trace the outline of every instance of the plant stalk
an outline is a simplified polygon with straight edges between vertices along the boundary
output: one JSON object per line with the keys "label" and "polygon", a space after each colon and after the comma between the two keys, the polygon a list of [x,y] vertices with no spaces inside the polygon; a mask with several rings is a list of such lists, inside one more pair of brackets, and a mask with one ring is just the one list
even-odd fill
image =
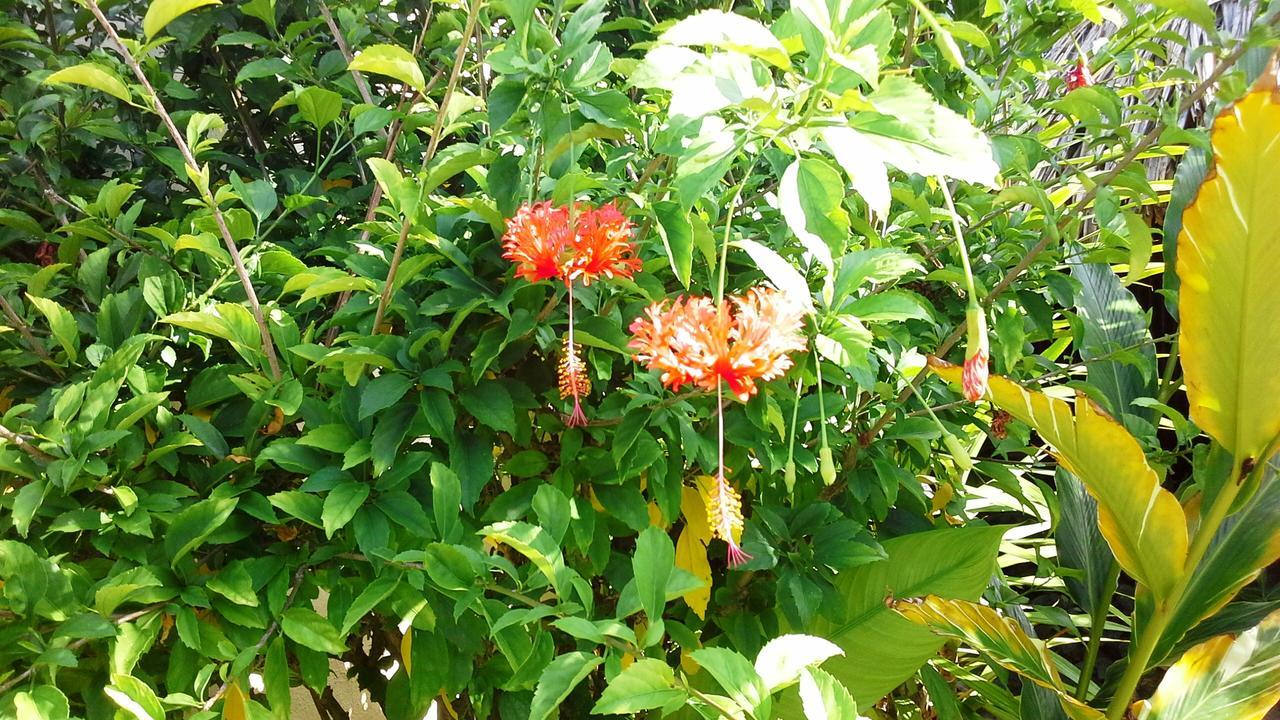
{"label": "plant stalk", "polygon": [[1118,562],[1113,560],[1103,587],[1103,594],[1095,600],[1095,606],[1091,615],[1090,636],[1084,661],[1075,695],[1077,700],[1085,701],[1090,685],[1097,659],[1112,598],[1116,592],[1121,568]]}
{"label": "plant stalk", "polygon": [[[468,46],[476,25],[479,10],[482,0],[471,0],[462,37],[456,53],[452,69],[441,100],[431,138],[421,164],[422,171],[426,169],[436,153],[444,125],[447,109],[457,85]],[[407,238],[417,211],[416,207],[403,209],[404,217],[399,237],[394,250],[388,273],[375,314],[372,333],[380,333],[384,316],[391,296],[395,278],[402,259]],[[417,206],[422,204],[422,186],[420,183]]]}
{"label": "plant stalk", "polygon": [[1242,470],[1242,460],[1236,452],[1229,478],[1217,495],[1207,514],[1203,517],[1192,542],[1182,576],[1167,598],[1154,609],[1150,620],[1142,631],[1130,657],[1129,663],[1107,710],[1107,719],[1112,720],[1121,720],[1150,661],[1155,648],[1172,618],[1173,612],[1178,606],[1196,569],[1207,551],[1222,522],[1226,517],[1244,480],[1240,475]]}
{"label": "plant stalk", "polygon": [[[255,290],[244,264],[241,255],[215,199],[208,187],[200,187],[200,191],[206,204],[210,210],[244,291],[252,313],[261,335],[261,343],[269,365],[272,378],[277,383],[282,377],[278,356]],[[116,47],[117,51],[142,86],[152,104],[152,108],[161,119],[171,137],[183,156],[185,162],[194,172],[199,172],[199,165],[186,141],[162,103],[159,96],[137,61],[128,50],[100,8],[96,0],[85,0],[85,4]]]}

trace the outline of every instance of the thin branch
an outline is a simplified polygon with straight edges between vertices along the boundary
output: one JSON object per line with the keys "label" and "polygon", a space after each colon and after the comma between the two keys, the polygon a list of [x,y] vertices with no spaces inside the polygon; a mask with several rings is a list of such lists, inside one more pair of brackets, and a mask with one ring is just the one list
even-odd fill
{"label": "thin branch", "polygon": [[9,441],[25,453],[38,462],[45,464],[56,460],[57,458],[41,450],[28,442],[24,437],[0,424],[0,438]]}
{"label": "thin branch", "polygon": [[[302,581],[309,566],[305,563],[296,570],[291,582],[290,588],[284,603],[281,607],[280,616],[291,607],[301,586]],[[279,614],[272,622],[256,643],[251,648],[254,658],[258,655],[280,627]],[[217,701],[222,698],[229,688],[229,683],[225,683],[204,703],[203,710],[210,710]]]}
{"label": "thin branch", "polygon": [[4,314],[9,322],[22,336],[24,340],[31,348],[33,352],[45,362],[50,362],[51,358],[44,347],[33,335],[30,328],[14,310],[8,301],[0,294],[0,309]]}
{"label": "thin branch", "polygon": [[[1095,198],[1098,192],[1126,170],[1135,158],[1156,142],[1165,127],[1158,122],[1106,173],[1099,178],[1053,227],[1053,231],[1043,234],[1041,240],[1026,253],[1017,265],[1010,269],[983,299],[983,305],[987,308],[1020,277],[1074,219],[1082,213]],[[1220,78],[1228,70],[1248,51],[1248,45],[1242,42],[1237,48],[1223,57],[1218,65],[1187,97],[1180,105],[1176,116],[1180,116],[1198,102]],[[865,447],[892,421],[894,413],[886,411],[860,438],[860,444]],[[933,353],[941,358],[965,336],[965,325],[956,326]],[[930,371],[923,367],[897,397],[896,404],[901,405],[923,382]]]}
{"label": "thin branch", "polygon": [[[137,619],[149,613],[164,607],[166,603],[162,602],[150,605],[142,609],[115,617],[114,621],[116,625],[122,625]],[[0,685],[0,695],[18,685],[32,675],[37,668],[35,664],[26,670]],[[69,651],[74,651],[89,642],[92,638],[81,638],[68,644],[65,649]]]}
{"label": "thin branch", "polygon": [[[326,2],[319,0],[317,5],[341,53],[349,65],[354,60],[353,55],[334,19]],[[370,91],[362,73],[356,69],[349,69],[361,98],[366,104],[374,105]],[[387,136],[385,129],[382,134]]]}
{"label": "thin branch", "polygon": [[[482,0],[470,0],[466,22],[446,87],[439,107],[431,138],[422,161],[422,168],[426,168],[434,157],[443,131],[447,110],[459,80],[470,39],[475,29],[479,8]],[[402,259],[405,245],[417,208],[406,208],[399,236],[393,254],[388,273],[375,314],[372,332],[376,334],[381,331],[383,319],[393,290],[395,278]],[[421,201],[421,188],[418,199]]]}
{"label": "thin branch", "polygon": [[[282,376],[278,357],[254,287],[243,262],[242,257],[216,201],[207,187],[198,187],[209,208],[233,263],[261,336],[263,351],[267,358],[273,380],[279,381]],[[174,142],[182,154],[186,165],[197,173],[200,167],[186,141],[162,103],[159,96],[136,59],[132,56],[100,8],[96,0],[85,0],[85,4],[116,47],[117,51],[139,81]]]}

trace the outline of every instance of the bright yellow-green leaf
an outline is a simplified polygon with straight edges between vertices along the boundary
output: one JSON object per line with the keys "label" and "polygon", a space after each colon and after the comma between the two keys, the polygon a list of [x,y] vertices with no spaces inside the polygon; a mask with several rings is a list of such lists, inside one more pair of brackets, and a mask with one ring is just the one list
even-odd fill
{"label": "bright yellow-green leaf", "polygon": [[1153,697],[1148,701],[1136,704],[1138,720],[1261,720],[1280,700],[1280,611],[1272,613],[1259,625],[1235,637],[1228,635],[1217,636],[1191,649],[1166,673]]}
{"label": "bright yellow-green leaf", "polygon": [[1280,225],[1275,216],[1275,190],[1280,184],[1280,106],[1274,77],[1269,71],[1255,89],[1216,119],[1211,133],[1215,164],[1193,203],[1184,211],[1182,231],[1178,239],[1177,272],[1180,278],[1181,354],[1192,418],[1201,428],[1238,457],[1256,457],[1280,432],[1280,373],[1275,372],[1275,353],[1280,344],[1280,291],[1275,282],[1280,273]]}
{"label": "bright yellow-green leaf", "polygon": [[[1152,590],[1157,601],[1167,598],[1185,570],[1188,546],[1187,523],[1176,497],[1160,486],[1159,478],[1147,462],[1140,445],[1120,424],[1083,396],[1076,399],[1074,416],[1068,401],[1025,389],[1004,377],[991,376],[990,395],[995,404],[1036,429],[1051,444],[1061,465],[1078,477],[1098,502],[1100,529],[1125,571]],[[931,358],[931,369],[955,385],[961,383],[961,367]]]}
{"label": "bright yellow-green leaf", "polygon": [[712,539],[711,530],[708,524],[706,509],[701,495],[695,488],[685,486],[682,490],[681,514],[685,517],[685,525],[678,538],[675,550],[675,565],[689,572],[702,581],[704,585],[686,592],[682,597],[692,610],[701,618],[705,618],[706,609],[709,602],[712,582],[711,570],[707,555],[707,548]]}
{"label": "bright yellow-green leaf", "polygon": [[220,0],[155,0],[149,5],[143,20],[143,31],[148,41],[162,30],[171,22],[186,13],[203,6],[220,4]]}
{"label": "bright yellow-green leaf", "polygon": [[68,310],[55,301],[27,294],[28,301],[45,316],[54,337],[67,353],[73,363],[77,358],[79,343],[79,331],[73,316]]}
{"label": "bright yellow-green leaf", "polygon": [[95,63],[83,63],[54,72],[45,79],[43,84],[73,84],[87,86],[109,94],[126,102],[131,102],[131,94],[124,82],[111,70]]}
{"label": "bright yellow-green leaf", "polygon": [[1076,720],[1103,718],[1101,713],[1080,703],[1072,698],[1063,684],[1050,653],[1042,641],[1028,636],[1016,622],[997,613],[993,608],[964,600],[945,599],[931,595],[917,602],[897,602],[894,610],[912,622],[926,626],[944,637],[961,640],[998,664],[1058,694],[1068,716]]}
{"label": "bright yellow-green leaf", "polygon": [[379,44],[363,49],[350,63],[347,69],[374,73],[390,77],[400,81],[420,92],[425,90],[426,83],[425,78],[417,61],[409,52],[395,45]]}
{"label": "bright yellow-green leaf", "polygon": [[228,684],[223,703],[223,720],[247,720],[248,716],[247,709],[247,697],[237,682],[233,681]]}

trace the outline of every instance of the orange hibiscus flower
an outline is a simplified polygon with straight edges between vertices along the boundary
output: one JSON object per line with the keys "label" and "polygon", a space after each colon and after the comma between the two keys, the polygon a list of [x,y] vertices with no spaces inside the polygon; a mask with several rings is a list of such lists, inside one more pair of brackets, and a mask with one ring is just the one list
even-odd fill
{"label": "orange hibiscus flower", "polygon": [[628,346],[637,351],[636,359],[661,372],[661,381],[674,391],[687,384],[714,391],[722,379],[736,397],[744,401],[757,392],[755,380],[769,380],[779,377],[791,367],[790,352],[805,349],[806,343],[800,332],[805,312],[776,290],[755,288],[743,296],[730,298],[717,306],[708,297],[679,298],[668,309],[666,301],[655,303],[646,310],[646,316],[635,320],[630,329],[634,337]]}
{"label": "orange hibiscus flower", "polygon": [[[807,343],[801,334],[804,312],[777,290],[756,288],[745,294],[717,304],[705,297],[678,298],[668,307],[666,300],[653,304],[630,327],[633,337],[629,346],[636,351],[635,359],[660,372],[663,384],[675,391],[687,384],[720,393],[722,381],[738,399],[745,401],[758,391],[755,381],[777,379],[793,365],[788,353],[805,349]],[[743,526],[740,496],[724,475],[724,452],[723,409],[718,407],[718,470],[713,491],[707,499],[708,519],[713,535],[728,544],[728,564],[734,568],[752,558],[738,545]]]}
{"label": "orange hibiscus flower", "polygon": [[587,368],[579,353],[579,346],[574,342],[573,285],[579,279],[585,286],[600,278],[631,277],[642,268],[631,241],[632,223],[611,203],[595,209],[582,203],[558,207],[547,201],[523,205],[509,221],[503,239],[504,257],[516,264],[516,275],[530,282],[558,279],[564,282],[568,292],[569,327],[558,369],[561,398],[573,397],[573,409],[565,421],[570,427],[585,425],[587,420],[582,408],[582,399],[590,390]]}

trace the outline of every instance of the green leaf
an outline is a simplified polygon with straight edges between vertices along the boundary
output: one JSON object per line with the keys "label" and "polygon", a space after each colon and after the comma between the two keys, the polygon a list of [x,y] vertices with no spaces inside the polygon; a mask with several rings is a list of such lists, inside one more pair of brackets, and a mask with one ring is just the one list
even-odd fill
{"label": "green leaf", "polygon": [[48,685],[42,685],[31,689],[30,692],[18,692],[13,697],[13,704],[16,715],[16,720],[68,720],[70,716],[69,702],[64,694],[55,687]]}
{"label": "green leaf", "polygon": [[685,288],[689,287],[692,269],[693,230],[688,218],[688,214],[677,202],[661,201],[654,204],[653,208],[658,230],[664,246],[672,270]]}
{"label": "green leaf", "polygon": [[658,527],[650,526],[640,533],[636,542],[636,547],[632,560],[632,566],[639,600],[651,625],[660,623],[665,605],[667,584],[675,561],[674,548],[669,536]]}
{"label": "green leaf", "polygon": [[844,654],[839,647],[827,640],[819,637],[797,634],[786,634],[770,640],[759,652],[754,663],[755,670],[762,680],[768,692],[773,693],[796,682],[804,669],[818,665],[831,657]]}
{"label": "green leaf", "polygon": [[233,562],[221,570],[206,583],[206,588],[210,591],[221,595],[234,603],[249,607],[255,607],[259,606],[259,600],[254,590],[252,578],[243,562]]}
{"label": "green leaf", "polygon": [[461,526],[459,520],[462,490],[459,478],[449,467],[440,463],[432,463],[430,471],[430,479],[432,490],[432,505],[437,529],[442,539],[452,541],[459,538]]}
{"label": "green leaf", "polygon": [[[1260,488],[1241,510],[1224,521],[1204,558],[1196,568],[1152,656],[1157,661],[1167,655],[1175,644],[1199,622],[1219,611],[1263,570],[1280,560],[1280,473],[1280,457],[1273,457],[1265,471]],[[1139,619],[1143,617],[1141,603]]]}
{"label": "green leaf", "polygon": [[913,597],[928,594],[971,600],[977,599],[995,570],[996,552],[1006,527],[971,526],[952,530],[938,530],[890,539],[882,543],[888,559],[848,569],[836,578],[835,596],[844,601],[829,614],[819,615],[805,632],[831,640],[844,651],[843,657],[833,657],[825,662],[823,667],[848,688],[861,707],[868,707],[908,678],[940,648],[944,641],[929,631],[902,618],[885,606],[886,596]]}
{"label": "green leaf", "polygon": [[1261,624],[1237,637],[1226,635],[1216,637],[1189,650],[1165,675],[1152,698],[1141,704],[1138,720],[1262,720],[1280,699],[1280,610],[1268,616]]}
{"label": "green leaf", "polygon": [[44,79],[43,84],[75,84],[90,87],[107,93],[126,102],[132,102],[131,94],[128,88],[115,72],[103,66],[93,63],[82,63],[54,72]]}
{"label": "green leaf", "polygon": [[1123,212],[1122,216],[1124,220],[1130,249],[1129,266],[1125,281],[1127,285],[1143,278],[1152,255],[1152,241],[1151,232],[1144,219],[1138,214],[1131,212]]}
{"label": "green leaf", "polygon": [[1051,654],[1042,641],[1029,637],[1014,620],[1000,616],[993,608],[964,600],[950,600],[931,595],[917,601],[900,601],[895,604],[896,611],[908,620],[929,628],[943,637],[960,640],[983,653],[984,657],[1055,693],[1071,718],[1103,718],[1101,713],[1086,707],[1071,697],[1061,680]]}
{"label": "green leaf", "polygon": [[201,7],[220,4],[220,0],[152,0],[143,19],[142,25],[145,37],[149,41],[170,23],[182,15]]}
{"label": "green leaf", "polygon": [[755,263],[774,286],[785,294],[789,301],[804,309],[811,314],[814,310],[812,296],[805,278],[786,260],[773,250],[751,239],[741,238],[734,243],[747,252]]}
{"label": "green leaf", "polygon": [[847,127],[823,127],[818,133],[848,177],[853,187],[863,198],[874,215],[882,218],[887,215],[891,203],[890,186],[885,162],[877,146],[862,134]]}
{"label": "green leaf", "polygon": [[398,46],[386,44],[377,44],[361,50],[349,64],[348,70],[356,70],[383,75],[398,80],[421,93],[425,93],[426,81],[419,65],[411,54]]}
{"label": "green leaf", "polygon": [[[1146,419],[1151,417],[1150,411],[1134,405],[1134,400],[1155,395],[1155,352],[1143,307],[1108,266],[1100,263],[1088,264],[1069,260],[1071,276],[1081,284],[1075,296],[1076,311],[1083,325],[1080,352],[1086,363],[1088,382],[1099,390],[1117,413],[1130,413]],[[1152,371],[1144,374],[1141,368],[1111,358],[1117,350],[1139,346],[1135,352]]]}
{"label": "green leaf", "polygon": [[297,94],[296,99],[299,112],[302,118],[318,129],[322,129],[334,121],[340,116],[343,105],[342,96],[335,92],[317,87],[308,87]]}
{"label": "green leaf", "polygon": [[79,332],[73,316],[68,310],[55,301],[27,294],[27,299],[46,319],[55,338],[59,344],[67,353],[72,362],[77,361],[79,345]]}
{"label": "green leaf", "polygon": [[690,652],[690,657],[704,670],[708,672],[734,701],[757,717],[770,717],[770,694],[763,681],[754,668],[746,659],[736,652],[725,648],[705,647]]}
{"label": "green leaf", "polygon": [[1179,313],[1181,319],[1180,350],[1192,420],[1238,459],[1260,459],[1260,454],[1280,433],[1280,373],[1274,372],[1274,348],[1280,347],[1280,295],[1273,280],[1280,275],[1280,223],[1275,223],[1270,188],[1280,187],[1280,144],[1273,142],[1280,133],[1280,110],[1274,78],[1270,78],[1216,118],[1211,135],[1214,154],[1213,169],[1182,217],[1183,228],[1178,240],[1177,272],[1181,282]]}
{"label": "green leaf", "polygon": [[843,309],[865,323],[895,322],[915,319],[933,321],[929,309],[919,297],[907,291],[892,290],[859,298]]}
{"label": "green leaf", "polygon": [[339,635],[348,635],[364,616],[371,612],[397,588],[401,579],[401,574],[389,571],[365,586],[348,607],[339,631]]}
{"label": "green leaf", "polygon": [[639,658],[610,681],[591,711],[592,715],[612,714],[623,715],[661,707],[686,698],[685,692],[676,686],[674,672],[665,662],[650,658]]}
{"label": "green leaf", "polygon": [[892,75],[884,78],[878,91],[867,97],[877,113],[860,113],[852,126],[878,149],[885,162],[905,172],[929,176],[946,176],[995,188],[998,169],[994,159],[990,142],[969,120],[936,102],[923,87],[907,77]]}
{"label": "green leaf", "polygon": [[1194,22],[1212,34],[1216,29],[1217,16],[1206,0],[1152,0],[1152,5],[1169,10],[1179,16]]}
{"label": "green leaf", "polygon": [[342,636],[329,621],[311,609],[294,606],[285,611],[281,621],[281,627],[286,637],[305,647],[318,652],[335,655],[345,653],[347,649]]}
{"label": "green leaf", "polygon": [[459,397],[460,404],[479,421],[496,430],[514,434],[516,430],[514,408],[511,396],[504,385],[497,381],[484,381],[475,387],[463,392]]}
{"label": "green leaf", "polygon": [[352,481],[340,484],[328,492],[324,500],[321,518],[327,538],[331,538],[335,532],[345,526],[354,516],[369,495],[370,489],[367,484]]}
{"label": "green leaf", "polygon": [[862,717],[857,714],[856,704],[849,691],[830,674],[816,668],[806,668],[800,674],[799,694],[806,720],[849,720]]}
{"label": "green leaf", "polygon": [[604,19],[606,14],[606,0],[587,0],[574,11],[570,16],[561,35],[561,46],[558,55],[563,59],[567,59],[573,56],[593,38]]}
{"label": "green leaf", "polygon": [[283,77],[291,76],[292,65],[280,58],[261,58],[252,61],[242,66],[235,76],[235,83],[239,85],[245,81],[278,76]]}
{"label": "green leaf", "polygon": [[201,544],[211,535],[221,527],[237,506],[237,499],[233,497],[211,498],[194,503],[182,511],[169,525],[164,535],[164,547],[172,566]]}
{"label": "green leaf", "polygon": [[138,720],[163,720],[165,716],[163,707],[152,688],[136,678],[128,675],[115,674],[111,675],[111,684],[105,687],[103,691],[115,704]]}
{"label": "green leaf", "polygon": [[400,400],[415,383],[407,376],[396,374],[384,374],[370,381],[365,387],[360,397],[358,419],[362,421],[390,407]]}
{"label": "green leaf", "polygon": [[[1031,425],[1053,446],[1060,465],[1077,476],[1098,502],[1101,531],[1124,570],[1152,591],[1157,599],[1168,598],[1185,571],[1188,547],[1187,522],[1181,506],[1173,494],[1162,488],[1158,476],[1148,463],[1140,445],[1116,421],[1095,406],[1087,397],[1077,396],[1074,409],[1064,400],[1023,388],[1005,377],[992,375],[989,382],[991,401],[1018,419]],[[931,359],[931,369],[954,384],[961,383],[961,368]]]}
{"label": "green leaf", "polygon": [[843,185],[837,172],[824,161],[808,158],[798,158],[784,172],[778,189],[778,199],[781,211],[789,227],[805,248],[829,272],[833,271],[834,263],[830,246],[842,247],[848,235],[849,221],[841,206],[844,196]]}
{"label": "green leaf", "polygon": [[559,656],[549,664],[542,673],[535,689],[529,712],[530,720],[544,720],[551,715],[577,685],[598,666],[605,660],[586,652],[574,652]]}
{"label": "green leaf", "polygon": [[681,20],[664,32],[659,39],[660,43],[683,46],[709,46],[719,49],[736,51],[757,57],[784,70],[791,68],[789,55],[780,42],[767,28],[756,21],[744,16],[719,10],[704,10]]}
{"label": "green leaf", "polygon": [[502,542],[529,558],[537,569],[543,574],[558,594],[562,592],[567,573],[562,554],[554,539],[540,527],[521,522],[505,521],[487,526],[477,533],[491,541]]}

